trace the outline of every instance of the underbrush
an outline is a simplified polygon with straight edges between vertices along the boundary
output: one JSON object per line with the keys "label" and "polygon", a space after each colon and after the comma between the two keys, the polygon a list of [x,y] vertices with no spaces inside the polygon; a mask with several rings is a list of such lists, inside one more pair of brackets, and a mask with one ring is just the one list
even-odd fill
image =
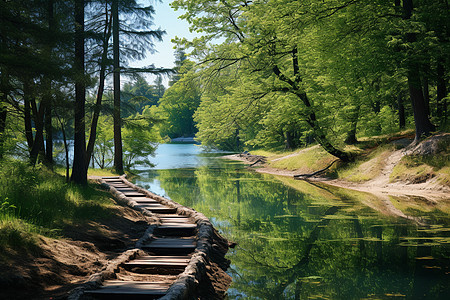
{"label": "underbrush", "polygon": [[108,208],[112,203],[105,191],[96,190],[93,185],[81,186],[66,183],[64,177],[41,166],[31,167],[24,162],[16,161],[1,161],[0,176],[0,249],[25,247],[30,250],[35,243],[37,234],[52,237],[58,237],[65,224],[77,223],[89,220],[93,220],[110,216]]}

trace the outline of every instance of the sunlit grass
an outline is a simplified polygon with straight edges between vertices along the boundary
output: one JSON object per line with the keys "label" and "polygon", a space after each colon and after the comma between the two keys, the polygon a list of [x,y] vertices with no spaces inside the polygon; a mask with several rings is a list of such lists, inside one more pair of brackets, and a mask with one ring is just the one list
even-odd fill
{"label": "sunlit grass", "polygon": [[[118,175],[113,168],[97,169],[99,168],[89,168],[88,171],[88,176],[118,176]],[[57,174],[64,176],[66,175],[66,169],[62,167],[55,167],[55,169],[54,169]],[[70,175],[72,171],[72,170],[70,168],[69,173]]]}
{"label": "sunlit grass", "polygon": [[0,171],[0,247],[14,247],[18,239],[23,239],[25,247],[34,243],[36,234],[40,234],[52,237],[56,237],[65,224],[76,223],[111,216],[108,208],[113,204],[107,193],[96,189],[94,185],[80,186],[65,182],[64,177],[41,166],[31,167],[25,163],[16,161],[2,161]]}
{"label": "sunlit grass", "polygon": [[366,156],[362,156],[358,157],[355,161],[340,168],[337,172],[339,178],[354,182],[362,182],[370,180],[380,175],[383,166],[385,161],[394,150],[394,146],[390,145],[385,145],[377,148]]}

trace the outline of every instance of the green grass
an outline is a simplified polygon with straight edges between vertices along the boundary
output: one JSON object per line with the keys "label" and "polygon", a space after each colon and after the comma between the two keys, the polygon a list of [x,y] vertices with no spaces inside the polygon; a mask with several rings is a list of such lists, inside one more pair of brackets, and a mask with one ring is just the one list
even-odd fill
{"label": "green grass", "polygon": [[287,158],[275,161],[271,160],[270,162],[270,166],[276,168],[290,170],[298,170],[303,173],[307,173],[319,170],[324,168],[337,158],[334,157],[326,152],[323,148],[319,147],[311,147],[306,149],[303,149],[301,154],[297,155]]}
{"label": "green grass", "polygon": [[340,179],[344,179],[353,182],[362,182],[370,180],[381,174],[381,169],[384,164],[385,159],[391,154],[394,149],[394,145],[382,145],[367,153],[363,155],[358,156],[355,161],[340,168],[337,172]]}
{"label": "green grass", "polygon": [[[88,176],[92,175],[93,176],[118,176],[118,175],[114,170],[113,168],[98,169],[96,168],[89,168],[88,171]],[[55,172],[60,175],[65,176],[66,172],[66,169],[62,167],[55,167]],[[70,175],[72,170],[70,168]]]}
{"label": "green grass", "polygon": [[95,189],[95,185],[81,186],[66,183],[64,177],[41,166],[31,167],[25,163],[17,161],[0,161],[0,248],[16,248],[21,245],[26,248],[30,248],[35,242],[37,234],[52,237],[58,237],[59,233],[66,224],[77,223],[100,218],[109,217],[111,214],[108,208],[113,204],[106,192]]}

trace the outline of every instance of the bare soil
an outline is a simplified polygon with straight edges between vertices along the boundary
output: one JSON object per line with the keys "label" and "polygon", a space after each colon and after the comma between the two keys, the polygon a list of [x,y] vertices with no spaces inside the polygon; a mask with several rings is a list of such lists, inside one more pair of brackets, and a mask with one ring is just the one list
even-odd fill
{"label": "bare soil", "polygon": [[133,248],[137,240],[141,238],[148,226],[147,217],[129,208],[115,205],[112,209],[112,216],[101,220],[66,226],[62,233],[63,238],[55,239],[40,237],[36,249],[30,253],[19,250],[3,253],[0,263],[0,299],[57,299],[64,298],[69,291],[86,280],[89,275],[99,272],[104,268],[108,260],[114,258],[127,249]]}

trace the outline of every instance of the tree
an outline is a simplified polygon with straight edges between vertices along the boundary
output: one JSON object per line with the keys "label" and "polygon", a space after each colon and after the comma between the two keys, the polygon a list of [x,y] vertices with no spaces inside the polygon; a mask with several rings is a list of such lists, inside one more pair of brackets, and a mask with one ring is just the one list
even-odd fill
{"label": "tree", "polygon": [[[303,26],[303,20],[299,17],[293,20],[287,17],[292,15],[299,16],[306,8],[297,2],[289,1],[291,5],[286,5],[285,1],[275,1],[269,4],[262,2],[256,5],[246,2],[242,5],[236,1],[216,1],[213,6],[211,1],[194,2],[190,1],[174,1],[172,5],[176,8],[183,8],[188,11],[184,16],[187,20],[196,20],[191,22],[191,29],[204,32],[204,39],[195,39],[191,45],[197,47],[193,54],[199,54],[206,68],[210,69],[213,75],[219,74],[225,68],[236,65],[248,68],[247,74],[255,73],[266,80],[267,85],[260,85],[261,90],[255,98],[260,99],[273,93],[288,93],[298,98],[305,108],[304,113],[304,119],[310,127],[316,140],[329,152],[345,161],[351,160],[351,155],[335,147],[329,140],[317,116],[315,105],[305,91],[301,72],[302,66],[298,56],[299,39],[297,26]],[[227,40],[222,44],[209,49],[205,41],[218,37],[223,37]]]}
{"label": "tree", "polygon": [[123,158],[122,143],[121,130],[120,103],[120,78],[119,35],[119,0],[113,0],[112,8],[113,26],[113,38],[114,60],[114,109],[113,113],[114,125],[114,166],[117,173],[122,174],[123,172]]}
{"label": "tree", "polygon": [[[421,70],[420,62],[413,51],[409,51],[407,61],[407,73],[409,93],[412,104],[415,122],[415,130],[416,132],[415,141],[419,141],[422,137],[430,134],[430,132],[435,130],[435,126],[429,121],[429,109],[426,104],[423,92],[421,80],[420,76]],[[414,8],[413,0],[403,0],[404,20],[410,20],[413,14]],[[405,29],[406,41],[412,44],[418,41],[414,29],[410,27]],[[414,45],[412,45],[412,49],[415,49]]]}
{"label": "tree", "polygon": [[[187,137],[194,136],[196,132],[195,124],[193,118],[194,113],[197,109],[200,103],[200,92],[198,88],[198,83],[193,72],[193,62],[186,60],[185,59],[183,64],[175,67],[177,71],[176,75],[173,74],[170,88],[164,93],[163,97],[159,99],[158,106],[158,111],[161,117],[165,119],[165,121],[161,126],[161,136],[169,136],[170,138],[174,138],[183,136]],[[174,77],[179,78],[174,81]]]}
{"label": "tree", "polygon": [[[135,1],[125,1],[113,0],[112,8],[113,22],[113,38],[114,60],[114,150],[114,165],[117,173],[123,173],[123,156],[121,132],[120,99],[120,78],[121,70],[125,70],[132,73],[137,72],[164,73],[168,70],[157,69],[153,66],[137,69],[127,69],[120,65],[120,45],[122,42],[125,58],[141,59],[145,57],[145,52],[152,49],[153,44],[152,39],[161,40],[164,33],[162,30],[148,30],[152,23],[152,14],[155,12],[152,6],[144,7]],[[130,21],[120,20],[119,16],[120,12],[127,16]],[[119,31],[124,35],[121,40],[119,37]]]}
{"label": "tree", "polygon": [[84,67],[85,52],[84,45],[84,20],[85,4],[84,0],[75,0],[75,61],[74,65],[76,74],[75,91],[75,112],[74,116],[75,120],[74,127],[75,132],[74,137],[74,155],[71,181],[80,184],[87,184],[87,172],[88,168],[86,156],[85,123],[85,113],[86,89]]}

